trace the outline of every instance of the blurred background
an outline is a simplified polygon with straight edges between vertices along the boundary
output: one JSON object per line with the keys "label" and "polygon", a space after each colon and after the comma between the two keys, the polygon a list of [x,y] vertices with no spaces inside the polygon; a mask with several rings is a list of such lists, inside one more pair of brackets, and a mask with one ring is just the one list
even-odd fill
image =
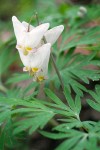
{"label": "blurred background", "polygon": [[[29,22],[30,19],[34,14],[37,10],[39,16],[41,20],[41,22],[44,22],[49,21],[51,24],[51,26],[62,23],[62,22],[70,16],[72,18],[74,18],[77,13],[77,6],[85,6],[91,5],[93,4],[95,8],[95,4],[97,6],[100,2],[99,0],[52,0],[48,1],[44,0],[0,0],[0,40],[1,38],[0,43],[7,40],[13,35],[12,32],[12,24],[11,19],[13,15],[17,16],[20,20],[25,20]],[[95,9],[91,8],[93,9],[93,13],[96,13],[97,9],[93,8]],[[73,10],[71,14],[71,12],[69,8],[71,8],[71,6]],[[34,18],[33,19],[33,23],[36,24],[36,22]],[[73,6],[75,7],[74,10],[72,6]],[[76,7],[76,12],[75,14],[75,9]],[[68,11],[69,9],[69,13]]]}
{"label": "blurred background", "polygon": [[[51,27],[57,24],[63,23],[64,19],[68,19],[68,17],[74,18],[77,14],[78,8],[76,7],[83,6],[87,6],[92,7],[90,6],[94,5],[93,13],[96,13],[97,9],[95,9],[95,5],[97,6],[100,2],[99,0],[52,0],[48,1],[44,0],[0,0],[0,40],[1,38],[0,42],[8,40],[12,35],[12,24],[11,19],[13,15],[17,16],[20,20],[26,20],[28,23],[30,19],[35,13],[36,12],[38,12],[39,17],[41,22],[45,22],[49,21],[51,23]],[[36,24],[36,21],[33,17],[33,23]],[[73,10],[71,14],[70,8]],[[76,8],[76,12],[75,10]]]}

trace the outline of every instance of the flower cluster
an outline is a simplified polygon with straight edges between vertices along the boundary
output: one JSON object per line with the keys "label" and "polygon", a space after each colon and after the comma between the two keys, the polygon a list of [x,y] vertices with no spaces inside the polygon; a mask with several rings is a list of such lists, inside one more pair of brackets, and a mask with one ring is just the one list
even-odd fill
{"label": "flower cluster", "polygon": [[[23,71],[28,71],[31,76],[33,76],[33,80],[36,81],[40,81],[45,80],[47,75],[48,69],[48,64],[50,56],[50,51],[51,47],[56,41],[58,39],[64,28],[64,26],[63,25],[57,26],[49,30],[48,31],[49,25],[49,23],[45,23],[40,25],[36,27],[35,27],[31,25],[26,22],[22,22],[22,23],[14,16],[13,15],[12,19],[15,35],[17,40],[17,44],[16,47],[18,51],[22,62],[24,66]],[[45,43],[43,39],[44,39],[45,37],[46,43]]]}

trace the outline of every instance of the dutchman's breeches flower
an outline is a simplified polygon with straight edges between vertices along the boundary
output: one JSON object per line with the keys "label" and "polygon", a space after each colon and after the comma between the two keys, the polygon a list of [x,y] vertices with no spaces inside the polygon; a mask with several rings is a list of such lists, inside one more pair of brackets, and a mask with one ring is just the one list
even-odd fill
{"label": "dutchman's breeches flower", "polygon": [[[14,30],[17,41],[17,43],[16,48],[17,48],[22,62],[24,66],[23,71],[28,71],[30,75],[34,77],[34,81],[41,81],[45,79],[46,79],[48,70],[48,61],[49,63],[51,45],[53,45],[59,37],[62,32],[64,28],[64,26],[62,25],[55,27],[49,30],[48,31],[49,25],[49,23],[45,23],[40,25],[36,27],[34,27],[25,22],[22,22],[22,23],[14,16],[13,15],[12,19]],[[46,44],[43,39],[44,37],[46,41]]]}
{"label": "dutchman's breeches flower", "polygon": [[51,45],[52,44],[48,43],[46,44],[45,44],[38,48],[36,52],[29,53],[28,55],[23,55],[23,53],[20,49],[18,50],[20,55],[20,57],[25,67],[24,66],[23,71],[29,71],[29,74],[32,76],[34,76],[34,81],[41,81],[45,79],[46,79],[48,67],[49,58],[50,56],[50,51]]}

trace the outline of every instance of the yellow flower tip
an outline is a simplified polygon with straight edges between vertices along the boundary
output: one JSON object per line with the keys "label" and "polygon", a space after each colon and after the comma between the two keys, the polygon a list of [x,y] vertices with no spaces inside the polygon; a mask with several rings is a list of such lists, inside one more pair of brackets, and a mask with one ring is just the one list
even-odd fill
{"label": "yellow flower tip", "polygon": [[37,67],[33,68],[32,67],[32,72],[35,73],[39,71],[39,68],[35,68]]}
{"label": "yellow flower tip", "polygon": [[27,52],[24,48],[23,53],[25,56],[28,55],[28,50]]}
{"label": "yellow flower tip", "polygon": [[26,70],[29,71],[31,69],[28,67],[26,67]]}
{"label": "yellow flower tip", "polygon": [[30,47],[25,47],[26,52],[27,51],[31,51],[33,49]]}
{"label": "yellow flower tip", "polygon": [[16,45],[16,48],[22,50],[24,55],[28,55],[29,51],[33,50],[32,49],[31,47],[24,47],[21,45]]}
{"label": "yellow flower tip", "polygon": [[24,66],[23,71],[29,71],[31,69],[29,67],[25,67]]}
{"label": "yellow flower tip", "polygon": [[45,78],[44,76],[38,76],[37,78],[37,82],[40,82],[46,79]]}

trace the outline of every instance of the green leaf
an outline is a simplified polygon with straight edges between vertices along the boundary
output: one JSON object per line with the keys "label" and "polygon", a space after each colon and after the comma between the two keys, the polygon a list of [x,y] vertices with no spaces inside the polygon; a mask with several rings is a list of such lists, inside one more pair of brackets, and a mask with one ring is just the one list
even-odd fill
{"label": "green leaf", "polygon": [[65,132],[69,130],[69,129],[78,128],[82,127],[83,125],[81,121],[80,123],[80,121],[73,118],[73,120],[71,117],[70,119],[66,119],[66,122],[65,123],[61,123],[61,124],[53,128],[53,130],[60,131],[61,132]]}
{"label": "green leaf", "polygon": [[0,123],[3,123],[11,114],[12,113],[8,110],[2,110],[4,111],[0,113]]}
{"label": "green leaf", "polygon": [[89,140],[87,142],[85,146],[87,150],[93,149],[98,150],[100,149],[100,147],[96,146],[99,145],[97,143],[97,139],[94,137],[89,137]]}
{"label": "green leaf", "polygon": [[0,150],[5,150],[5,146],[13,147],[13,144],[15,140],[12,134],[12,122],[10,117],[9,116],[6,120],[6,121],[1,131],[0,140]]}
{"label": "green leaf", "polygon": [[81,137],[82,136],[77,136],[75,137],[74,137],[70,139],[68,139],[61,143],[55,150],[66,150],[64,149],[69,150],[73,148],[75,144],[77,144]]}
{"label": "green leaf", "polygon": [[67,106],[54,94],[50,89],[45,88],[45,92],[47,96],[51,99],[58,105],[60,105],[60,107],[66,109]]}
{"label": "green leaf", "polygon": [[[67,44],[62,46],[60,50],[61,51],[65,51],[65,50],[70,48],[79,46],[85,44],[83,45],[90,44],[99,43],[100,33],[100,27],[98,26],[96,27],[95,27],[84,30],[82,34],[79,34],[79,29],[74,28],[68,31],[68,32],[65,37],[66,41],[67,41],[68,39],[68,43],[66,42]],[[97,32],[97,36],[96,34]],[[68,35],[70,36],[67,36]],[[69,40],[70,39],[72,40]]]}
{"label": "green leaf", "polygon": [[81,110],[81,100],[79,95],[76,95],[75,100],[75,104],[76,110],[79,114]]}
{"label": "green leaf", "polygon": [[39,133],[46,137],[53,139],[56,139],[54,140],[59,139],[60,139],[68,137],[68,135],[64,133],[58,133],[56,134],[48,132],[43,131],[39,131]]}
{"label": "green leaf", "polygon": [[87,101],[90,106],[94,109],[100,112],[100,104],[96,103],[95,102],[88,99]]}
{"label": "green leaf", "polygon": [[88,99],[87,101],[90,106],[94,109],[100,112],[100,85],[96,85],[95,90],[95,92],[91,91],[89,91],[89,93],[93,98],[95,100]]}
{"label": "green leaf", "polygon": [[[11,64],[16,60],[16,56],[14,57],[12,57],[11,52],[13,55],[13,51],[12,48],[2,47],[3,51],[1,49],[0,54],[0,76],[4,73],[6,72],[4,71],[7,71]],[[10,61],[7,61],[8,60]]]}
{"label": "green leaf", "polygon": [[43,128],[47,123],[54,115],[54,113],[40,112],[40,113],[36,115],[36,116],[32,118],[28,118],[20,121],[17,123],[15,123],[15,125],[19,126],[14,129],[14,134],[17,134],[29,128],[30,128],[29,133],[30,134],[32,134],[36,129],[40,127],[41,128]]}
{"label": "green leaf", "polygon": [[75,111],[75,105],[73,100],[71,96],[71,94],[67,88],[64,89],[64,94],[68,103],[68,104],[73,111]]}
{"label": "green leaf", "polygon": [[28,75],[27,73],[25,74],[26,73],[22,74],[24,73],[20,74],[15,73],[14,75],[13,73],[13,76],[7,80],[7,83],[17,83],[21,81],[30,79],[29,73]]}
{"label": "green leaf", "polygon": [[[82,96],[83,96],[83,91],[87,92],[87,91],[86,87],[81,84],[80,81],[83,83],[89,84],[89,80],[98,81],[100,78],[100,70],[98,70],[91,68],[93,69],[88,69],[88,66],[92,65],[93,66],[97,66],[99,65],[100,67],[100,61],[94,60],[94,58],[96,54],[96,52],[91,53],[90,55],[74,54],[68,56],[69,62],[68,62],[66,58],[67,58],[67,54],[63,53],[63,59],[65,59],[63,64],[62,58],[60,61],[60,55],[57,55],[57,66],[59,66],[59,70],[65,87],[69,87],[69,89],[72,88],[75,92],[77,95]],[[56,74],[53,74],[55,75],[50,78],[55,81],[54,82],[55,84],[59,84],[57,83],[61,84],[60,83],[58,78]],[[61,54],[62,56],[62,53]]]}

